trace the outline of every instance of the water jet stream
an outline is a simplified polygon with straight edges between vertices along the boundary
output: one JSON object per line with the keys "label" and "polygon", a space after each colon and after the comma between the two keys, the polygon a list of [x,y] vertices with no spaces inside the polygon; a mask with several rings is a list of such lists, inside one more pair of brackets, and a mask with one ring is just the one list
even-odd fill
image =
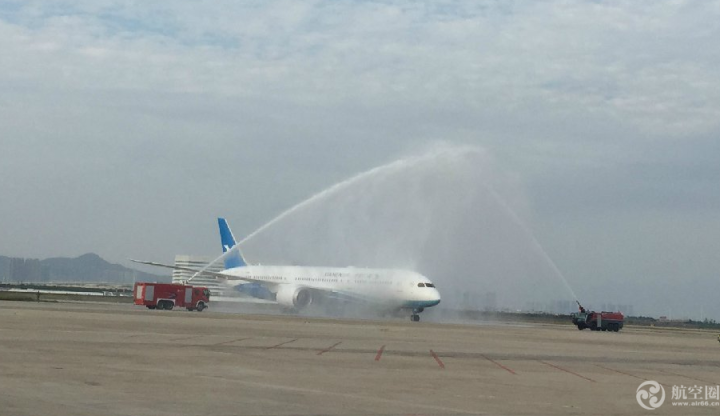
{"label": "water jet stream", "polygon": [[[429,160],[439,155],[427,153],[422,155],[397,160],[389,163],[360,173],[325,189],[315,194],[303,201],[286,210],[251,233],[237,243],[236,246],[221,255],[205,266],[191,277],[189,281],[213,265],[224,260],[233,253],[237,251],[242,245],[260,233],[294,213],[329,195],[337,193],[355,184],[380,173],[398,170]],[[482,151],[478,148],[472,147],[458,147],[456,148],[450,148],[447,152],[459,153],[476,152],[482,155]]]}
{"label": "water jet stream", "polygon": [[[481,305],[485,309],[538,310],[561,309],[565,312],[576,296],[562,273],[508,202],[522,199],[522,190],[493,168],[492,160],[482,148],[470,146],[442,146],[418,155],[409,156],[355,175],[315,194],[281,213],[242,239],[234,248],[205,266],[204,270],[243,247],[244,254],[268,264],[319,265],[333,267],[351,266],[412,269],[426,275],[443,288],[443,302],[439,307],[475,310]],[[566,298],[565,289],[572,299]]]}

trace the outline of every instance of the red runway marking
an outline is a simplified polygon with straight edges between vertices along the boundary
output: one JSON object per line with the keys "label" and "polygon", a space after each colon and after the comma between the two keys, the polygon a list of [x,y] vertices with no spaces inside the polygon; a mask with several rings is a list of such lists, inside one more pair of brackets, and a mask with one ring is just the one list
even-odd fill
{"label": "red runway marking", "polygon": [[375,357],[375,361],[379,361],[380,360],[385,347],[385,345],[382,345],[378,351],[376,356]]}
{"label": "red runway marking", "polygon": [[239,338],[241,339],[237,339],[221,342],[212,345],[220,345],[227,344],[235,342],[244,341],[242,340],[252,339],[250,338]]}
{"label": "red runway marking", "polygon": [[322,355],[322,354],[331,350],[337,346],[338,345],[342,343],[343,342],[337,342],[337,343],[325,349],[318,352],[317,355]]}
{"label": "red runway marking", "polygon": [[432,350],[429,350],[431,354],[436,361],[440,367],[440,368],[444,369],[445,367],[444,363],[442,362],[435,352],[431,349]]}
{"label": "red runway marking", "polygon": [[614,369],[610,368],[597,364],[596,365],[596,366],[611,371],[624,375],[628,376],[642,380],[648,380],[646,379],[629,373]]}
{"label": "red runway marking", "polygon": [[695,378],[680,374],[664,370],[658,370],[667,374],[673,375],[697,381],[714,385],[718,384],[716,383],[705,380]]}
{"label": "red runway marking", "polygon": [[[648,379],[625,372],[607,367],[597,364],[595,365],[597,366],[607,370],[615,372],[620,374],[647,381]],[[668,384],[662,383],[658,383],[661,385],[665,388],[669,388]]]}
{"label": "red runway marking", "polygon": [[482,357],[496,365],[501,368],[505,370],[514,375],[516,375],[516,373],[511,369],[493,360],[482,354],[481,355]]}
{"label": "red runway marking", "polygon": [[278,344],[264,348],[267,349],[273,349],[281,346],[284,345],[297,341],[299,339],[292,339],[292,340]]}
{"label": "red runway marking", "polygon": [[563,368],[546,362],[541,360],[537,360],[540,362],[549,366],[568,373],[592,382],[597,382],[594,380],[586,377],[579,374]]}

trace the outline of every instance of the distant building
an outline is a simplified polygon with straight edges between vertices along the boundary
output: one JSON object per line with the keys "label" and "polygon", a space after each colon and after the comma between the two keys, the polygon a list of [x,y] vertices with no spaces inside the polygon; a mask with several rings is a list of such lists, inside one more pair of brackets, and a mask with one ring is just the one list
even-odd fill
{"label": "distant building", "polygon": [[14,281],[13,276],[13,270],[11,258],[5,257],[0,256],[0,281],[3,283],[8,283]]}
{"label": "distant building", "polygon": [[[175,260],[175,266],[184,267],[200,270],[216,258],[209,256],[187,255],[176,255]],[[228,288],[224,284],[213,277],[204,275],[200,275],[190,280],[190,284],[194,286],[204,286],[209,288],[211,295],[222,296]],[[193,276],[193,272],[182,270],[173,270],[172,283],[184,284]],[[218,272],[224,270],[224,263],[218,262],[207,269],[207,271]]]}

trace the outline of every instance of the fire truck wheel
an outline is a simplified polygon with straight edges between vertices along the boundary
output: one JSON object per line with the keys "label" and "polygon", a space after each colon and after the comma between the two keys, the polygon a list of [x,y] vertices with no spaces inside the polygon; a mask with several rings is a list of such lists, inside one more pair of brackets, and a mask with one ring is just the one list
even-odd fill
{"label": "fire truck wheel", "polygon": [[198,312],[202,312],[205,308],[205,307],[204,303],[199,303],[197,306],[197,310]]}

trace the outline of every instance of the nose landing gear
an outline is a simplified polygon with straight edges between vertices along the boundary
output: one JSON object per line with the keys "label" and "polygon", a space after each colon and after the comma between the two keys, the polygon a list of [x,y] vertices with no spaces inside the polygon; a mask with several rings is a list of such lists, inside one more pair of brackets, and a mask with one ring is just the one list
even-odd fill
{"label": "nose landing gear", "polygon": [[413,313],[411,316],[411,321],[416,322],[418,322],[420,319],[419,313],[420,313],[425,309],[423,308],[415,308],[414,310],[413,308]]}

